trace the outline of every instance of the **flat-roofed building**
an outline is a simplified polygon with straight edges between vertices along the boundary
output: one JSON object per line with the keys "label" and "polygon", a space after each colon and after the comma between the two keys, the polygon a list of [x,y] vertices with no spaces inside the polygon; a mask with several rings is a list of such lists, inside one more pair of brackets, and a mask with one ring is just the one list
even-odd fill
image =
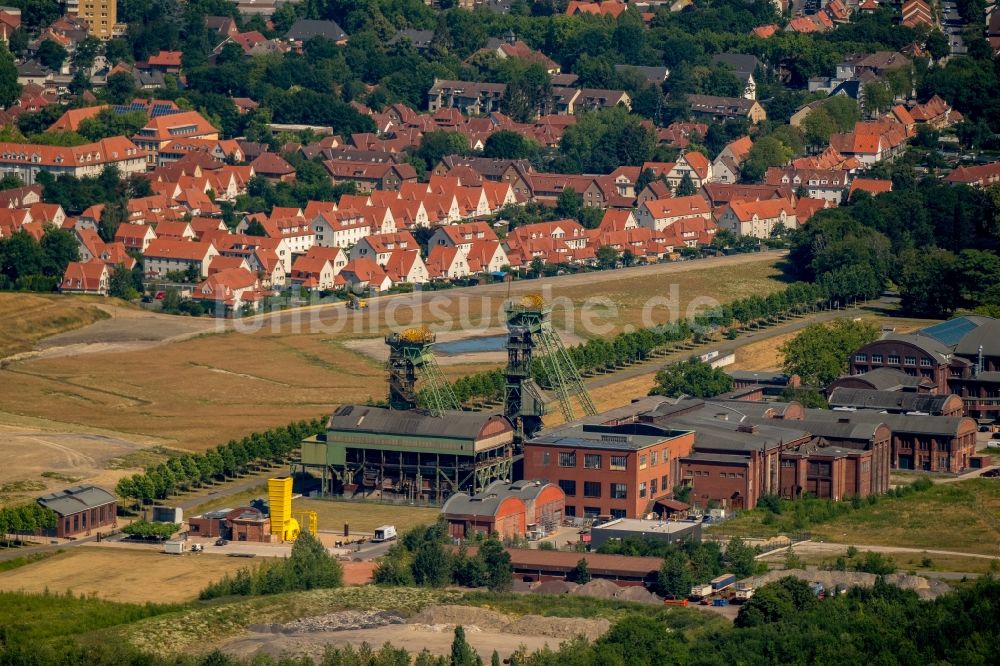
{"label": "flat-roofed building", "polygon": [[524,443],[524,474],[526,478],[544,479],[557,484],[566,493],[566,516],[591,519],[606,515],[615,518],[634,518],[644,516],[652,511],[656,500],[670,497],[672,486],[678,475],[678,460],[691,452],[695,434],[690,430],[636,422],[619,422],[610,412],[548,430]]}
{"label": "flat-roofed building", "polygon": [[605,543],[612,540],[623,540],[631,538],[644,539],[669,543],[676,543],[690,540],[697,541],[701,540],[702,523],[694,521],[670,521],[631,519],[618,519],[591,527],[591,548],[597,549]]}

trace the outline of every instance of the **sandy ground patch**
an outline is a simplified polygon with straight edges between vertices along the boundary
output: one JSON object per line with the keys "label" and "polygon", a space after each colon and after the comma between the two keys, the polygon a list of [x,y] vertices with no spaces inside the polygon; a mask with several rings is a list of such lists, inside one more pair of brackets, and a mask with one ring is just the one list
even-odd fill
{"label": "sandy ground patch", "polygon": [[26,425],[7,424],[0,422],[0,458],[4,464],[0,466],[0,504],[17,502],[78,483],[85,482],[113,488],[120,477],[130,471],[108,468],[108,463],[113,459],[129,455],[149,445],[140,440],[126,439],[119,435],[48,430]]}
{"label": "sandy ground patch", "polygon": [[70,591],[76,595],[87,594],[114,601],[141,603],[150,602],[172,603],[190,601],[197,598],[199,591],[209,583],[253,562],[243,558],[215,557],[204,555],[171,555],[127,549],[85,545],[72,548],[48,559],[0,574],[0,590],[40,593],[47,589],[53,592]]}
{"label": "sandy ground patch", "polygon": [[[249,635],[227,642],[222,649],[241,658],[263,653],[275,657],[283,655],[303,655],[318,659],[327,645],[360,647],[364,642],[376,648],[388,642],[397,647],[404,647],[414,655],[424,649],[439,655],[449,655],[455,626],[461,624],[465,630],[467,640],[486,662],[495,650],[504,660],[521,646],[530,652],[547,647],[555,649],[563,642],[581,633],[592,641],[607,631],[610,622],[603,619],[557,618],[528,615],[516,617],[477,607],[444,605],[428,607],[402,624],[334,630],[301,631],[302,626],[331,624],[350,627],[350,623],[341,623],[338,616],[357,613],[339,613],[282,626],[260,627]],[[280,633],[294,629],[295,633]]]}

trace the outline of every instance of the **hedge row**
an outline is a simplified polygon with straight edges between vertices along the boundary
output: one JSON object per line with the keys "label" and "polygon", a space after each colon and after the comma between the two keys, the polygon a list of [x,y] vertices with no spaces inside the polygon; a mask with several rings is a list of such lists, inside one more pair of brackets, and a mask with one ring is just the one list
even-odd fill
{"label": "hedge row", "polygon": [[[568,349],[570,357],[582,374],[613,370],[627,364],[644,360],[673,344],[699,341],[708,336],[724,330],[734,336],[739,330],[770,323],[782,317],[814,310],[829,297],[827,291],[822,285],[799,282],[767,296],[753,296],[737,300],[705,312],[691,319],[631,332],[622,332],[610,339],[594,338]],[[474,399],[502,400],[505,386],[504,370],[501,368],[474,374],[459,379],[453,383],[453,389],[460,402],[464,403]],[[552,386],[541,363],[535,363],[533,372],[536,381],[544,387]]]}
{"label": "hedge row", "polygon": [[233,440],[201,454],[186,454],[171,458],[163,463],[147,468],[144,472],[120,479],[115,489],[119,496],[145,504],[164,499],[181,491],[185,491],[211,482],[225,480],[247,472],[251,467],[284,462],[292,451],[298,448],[302,439],[319,434],[324,430],[325,422],[322,418],[309,421],[301,421],[260,433],[254,433],[239,440]]}

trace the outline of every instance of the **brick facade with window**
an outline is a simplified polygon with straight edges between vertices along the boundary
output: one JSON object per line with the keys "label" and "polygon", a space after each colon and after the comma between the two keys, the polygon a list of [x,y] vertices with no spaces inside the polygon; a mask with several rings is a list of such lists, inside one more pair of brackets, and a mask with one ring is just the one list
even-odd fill
{"label": "brick facade with window", "polygon": [[677,459],[690,452],[694,442],[694,433],[684,430],[673,430],[650,425],[633,423],[617,425],[573,424],[553,429],[546,434],[524,443],[524,474],[526,478],[545,479],[559,486],[566,494],[566,517],[593,518],[604,516],[635,518],[649,514],[655,500],[669,497],[678,473]]}

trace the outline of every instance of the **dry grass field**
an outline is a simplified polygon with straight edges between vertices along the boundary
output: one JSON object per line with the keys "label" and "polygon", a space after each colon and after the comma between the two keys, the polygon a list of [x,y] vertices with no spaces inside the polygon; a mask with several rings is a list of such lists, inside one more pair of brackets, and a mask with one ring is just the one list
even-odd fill
{"label": "dry grass field", "polygon": [[86,594],[113,601],[141,603],[152,601],[163,603],[185,602],[196,599],[200,590],[210,582],[249,564],[247,559],[212,555],[173,555],[120,548],[85,545],[77,547],[39,562],[31,564],[0,574],[0,590],[13,591],[20,590],[37,593],[47,590],[54,592],[70,591],[77,595]]}
{"label": "dry grass field", "polygon": [[352,534],[357,532],[371,534],[375,528],[388,524],[394,525],[400,534],[417,525],[434,523],[440,514],[438,508],[340,501],[305,499],[295,499],[293,503],[293,512],[308,511],[316,511],[320,530],[340,531],[345,523],[349,525]]}
{"label": "dry grass field", "polygon": [[[376,527],[387,524],[395,525],[398,531],[402,532],[416,525],[432,523],[437,520],[439,513],[438,508],[363,502],[295,498],[293,502],[293,513],[316,511],[320,530],[341,533],[345,523],[350,526],[351,533],[364,533],[371,534]],[[217,499],[207,498],[204,502],[185,512],[189,516],[209,511],[248,505],[251,500],[267,495],[266,485],[263,483],[245,491]]]}
{"label": "dry grass field", "polygon": [[972,479],[953,483],[936,485],[930,490],[903,498],[885,500],[872,507],[867,507],[823,524],[809,527],[813,540],[917,548],[939,549],[993,555],[1000,555],[1000,485],[994,479]]}
{"label": "dry grass field", "polygon": [[113,487],[121,475],[135,471],[157,442],[150,438],[127,435],[118,432],[92,428],[67,428],[65,424],[0,412],[0,459],[5,463],[0,468],[0,505],[18,503],[76,483],[84,482]]}
{"label": "dry grass field", "polygon": [[55,295],[3,292],[0,296],[0,324],[2,330],[0,337],[0,359],[21,352],[30,350],[36,342],[46,337],[76,329],[109,317],[110,315],[96,305],[101,299],[86,297],[68,297]]}
{"label": "dry grass field", "polygon": [[[100,427],[162,439],[167,446],[199,451],[250,432],[324,414],[337,404],[381,397],[385,391],[384,369],[378,361],[345,348],[344,341],[385,335],[389,318],[400,328],[419,320],[428,323],[464,320],[474,329],[498,324],[507,284],[372,300],[368,312],[350,312],[339,306],[265,316],[239,324],[254,331],[207,334],[138,349],[111,344],[101,353],[56,355],[11,364],[0,370],[0,402],[8,412],[57,420],[72,427]],[[676,294],[681,313],[694,298],[704,295],[721,301],[780,288],[776,254],[680,263],[513,283],[512,295],[540,291],[556,303],[557,327],[563,320],[557,298],[578,306],[591,297],[605,296],[629,306],[610,321],[606,335],[630,323],[642,324],[642,310],[633,306],[655,296]],[[444,367],[452,379],[484,368],[488,364],[456,362]],[[668,311],[662,307],[652,322],[665,321]],[[83,335],[66,342],[99,342]],[[573,322],[580,323],[584,316],[577,306]],[[141,316],[132,325],[149,326]],[[578,326],[575,334],[586,337],[588,333]],[[602,308],[590,309],[595,318]]]}

